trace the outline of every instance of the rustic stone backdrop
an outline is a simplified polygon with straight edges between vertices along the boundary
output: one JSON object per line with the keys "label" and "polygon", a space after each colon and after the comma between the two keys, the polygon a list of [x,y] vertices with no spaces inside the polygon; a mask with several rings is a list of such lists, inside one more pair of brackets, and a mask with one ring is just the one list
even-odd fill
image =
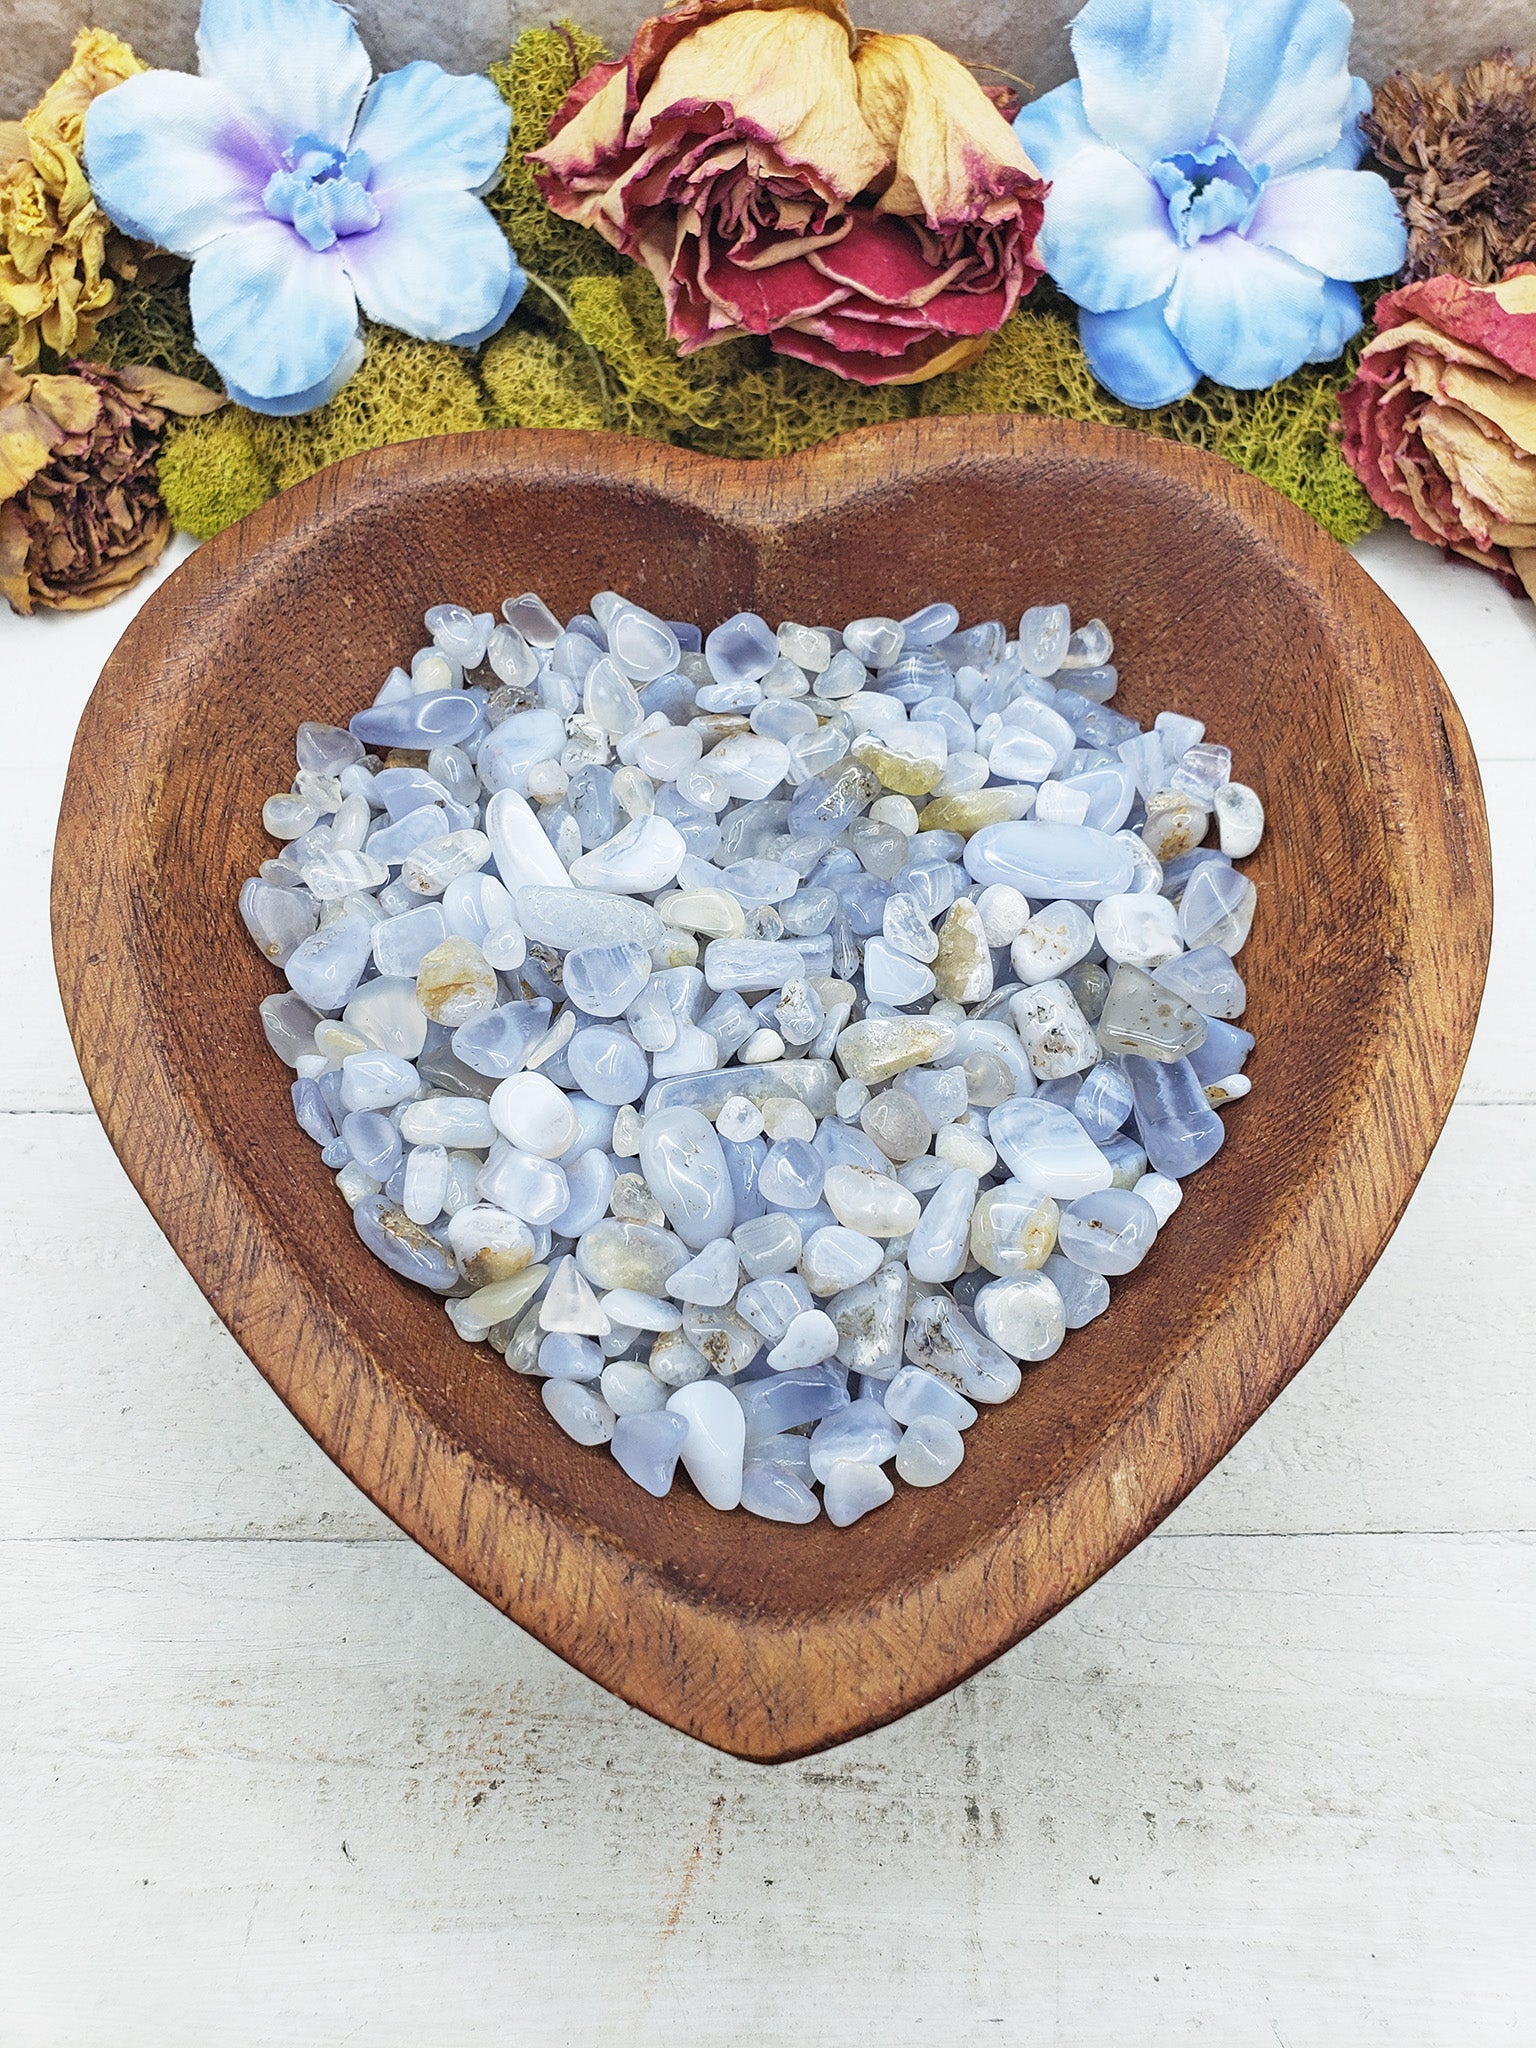
{"label": "rustic stone backdrop", "polygon": [[[621,0],[358,0],[356,12],[377,67],[383,71],[425,55],[462,71],[480,68],[501,54],[518,30],[566,11],[606,36],[613,50],[623,49],[636,23],[654,7]],[[0,0],[0,118],[14,117],[33,102],[66,61],[75,29],[95,22],[121,34],[151,63],[191,69],[198,0],[102,0],[95,7],[68,0]],[[949,0],[859,0],[853,12],[867,26],[927,33],[967,59],[990,61],[1046,89],[1071,70],[1065,28],[1080,0]],[[1398,61],[1432,68],[1482,55],[1502,43],[1528,48],[1536,39],[1530,0],[1356,0],[1355,68],[1376,81]]]}

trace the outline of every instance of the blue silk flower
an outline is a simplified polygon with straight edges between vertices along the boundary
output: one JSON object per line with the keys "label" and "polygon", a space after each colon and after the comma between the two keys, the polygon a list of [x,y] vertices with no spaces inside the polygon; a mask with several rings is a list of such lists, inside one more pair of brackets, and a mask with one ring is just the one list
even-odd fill
{"label": "blue silk flower", "polygon": [[92,102],[86,122],[86,169],[98,200],[120,229],[192,260],[190,302],[198,347],[218,369],[232,400],[261,413],[295,414],[325,403],[364,359],[358,312],[421,338],[470,347],[498,329],[520,299],[526,280],[502,232],[479,198],[497,179],[509,133],[509,111],[488,77],[449,75],[433,63],[415,62],[377,79],[350,15],[332,0],[204,0],[197,37],[200,76],[155,69],[135,76]]}
{"label": "blue silk flower", "polygon": [[1025,108],[1013,124],[1021,143],[1051,184],[1037,250],[1050,276],[1078,306],[1081,338],[1093,372],[1118,398],[1140,409],[1168,404],[1189,393],[1202,374],[1232,387],[1261,389],[1308,363],[1333,360],[1363,323],[1355,282],[1395,273],[1407,252],[1405,228],[1386,180],[1357,168],[1365,151],[1358,120],[1371,104],[1370,88],[1347,70],[1352,17],[1340,0],[1090,0],[1071,27],[1078,77]]}

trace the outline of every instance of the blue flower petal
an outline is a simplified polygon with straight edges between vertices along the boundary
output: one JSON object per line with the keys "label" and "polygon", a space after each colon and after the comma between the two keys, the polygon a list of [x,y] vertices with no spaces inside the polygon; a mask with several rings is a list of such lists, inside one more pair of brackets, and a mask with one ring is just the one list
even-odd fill
{"label": "blue flower petal", "polygon": [[389,188],[399,184],[439,184],[480,193],[498,178],[509,135],[510,110],[487,76],[452,76],[433,63],[417,61],[378,80],[369,91],[355,130],[354,145],[365,151],[373,168],[373,188]]}
{"label": "blue flower petal", "polygon": [[499,330],[521,301],[527,286],[527,275],[513,257],[509,280],[499,306],[492,318],[477,329],[449,337],[450,346],[469,348],[477,346]]}
{"label": "blue flower petal", "polygon": [[250,394],[234,383],[225,382],[226,394],[232,403],[269,416],[286,417],[302,414],[327,403],[345,385],[361,366],[366,353],[360,332],[355,331],[337,363],[327,377],[308,389],[279,398],[271,398]]}
{"label": "blue flower petal", "polygon": [[273,402],[299,397],[333,377],[358,328],[354,290],[339,259],[341,244],[323,253],[313,252],[285,223],[266,218],[213,242],[198,259],[191,279],[190,300],[197,344],[228,384],[249,395],[241,401],[257,410],[274,410]]}
{"label": "blue flower petal", "polygon": [[1355,170],[1369,151],[1369,143],[1360,125],[1362,117],[1371,111],[1375,94],[1366,79],[1357,76],[1350,79],[1350,98],[1345,114],[1339,142],[1319,162],[1318,167]]}
{"label": "blue flower petal", "polygon": [[1309,362],[1333,362],[1364,325],[1359,295],[1351,284],[1328,279],[1324,285],[1322,323]]}
{"label": "blue flower petal", "polygon": [[1075,78],[1025,106],[1013,121],[1013,132],[1043,177],[1053,180],[1070,160],[1086,147],[1099,142],[1084,113],[1081,84]]}
{"label": "blue flower petal", "polygon": [[1144,172],[1117,151],[1094,142],[1054,175],[1036,250],[1054,282],[1081,306],[1093,312],[1122,310],[1162,296],[1173,282],[1178,252],[1164,196]]}
{"label": "blue flower petal", "polygon": [[1125,403],[1142,410],[1167,405],[1190,394],[1200,375],[1170,331],[1164,316],[1165,300],[1157,299],[1135,308],[1104,314],[1080,313],[1079,334],[1090,365],[1097,379]]}
{"label": "blue flower petal", "polygon": [[350,14],[332,0],[204,0],[196,38],[201,74],[222,84],[234,100],[264,126],[281,151],[301,136],[311,136],[344,151],[373,69]]}
{"label": "blue flower petal", "polygon": [[1222,11],[1205,0],[1090,0],[1072,26],[1071,43],[1081,82],[1085,116],[1100,138],[1144,166],[1175,151],[1198,148],[1209,140],[1227,66],[1228,48]]}
{"label": "blue flower petal", "polygon": [[1237,388],[1262,388],[1291,373],[1312,356],[1324,318],[1323,279],[1319,273],[1229,231],[1184,250],[1167,304],[1167,322],[1187,355],[1207,377]]}
{"label": "blue flower petal", "polygon": [[200,78],[169,71],[150,71],[136,75],[90,103],[85,124],[86,165],[93,192],[107,214],[125,232],[189,258],[234,227],[263,217],[262,193],[276,162],[266,141],[252,130],[221,88]]}
{"label": "blue flower petal", "polygon": [[1406,228],[1391,189],[1383,178],[1371,172],[1318,168],[1271,181],[1261,196],[1248,232],[1251,240],[1290,256],[1331,278],[1355,281],[1395,274],[1406,258]]}
{"label": "blue flower petal", "polygon": [[1276,175],[1319,161],[1337,145],[1353,97],[1347,62],[1353,18],[1342,0],[1224,0],[1231,54],[1214,125],[1252,164],[1266,163]]}
{"label": "blue flower petal", "polygon": [[483,204],[467,192],[442,186],[400,187],[388,192],[373,189],[384,219],[372,233],[347,238],[337,250],[368,316],[426,340],[447,341],[494,327],[508,292],[515,261],[505,236]]}

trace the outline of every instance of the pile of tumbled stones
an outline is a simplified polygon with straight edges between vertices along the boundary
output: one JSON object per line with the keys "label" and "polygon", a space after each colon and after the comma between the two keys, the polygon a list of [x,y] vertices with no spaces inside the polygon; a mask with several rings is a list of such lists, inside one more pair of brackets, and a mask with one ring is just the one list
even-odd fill
{"label": "pile of tumbled stones", "polygon": [[506,601],[500,619],[442,603],[424,615],[430,640],[348,724],[299,727],[296,778],[262,813],[281,849],[241,891],[245,925],[289,985],[260,1006],[269,1044],[294,1071],[293,1112],[331,1170],[363,1244],[394,1272],[442,1295],[455,1332],[538,1378],[552,1420],[660,1498],[681,1464],[704,1501],[783,1522],[851,1524],[906,1484],[935,1486],[962,1464],[965,1429],[1109,1304],[1109,1280],[1136,1268],[1225,1133],[1217,1108],[1247,1093],[1244,983],[1233,961],[1250,932],[1256,889],[1233,864],[1259,844],[1263,806],[1198,720],[1165,710],[1148,730],[1115,710],[1111,633],[1054,603],[964,629],[949,603],[829,629],[737,613],[704,636],[607,591],[563,625],[533,593]]}

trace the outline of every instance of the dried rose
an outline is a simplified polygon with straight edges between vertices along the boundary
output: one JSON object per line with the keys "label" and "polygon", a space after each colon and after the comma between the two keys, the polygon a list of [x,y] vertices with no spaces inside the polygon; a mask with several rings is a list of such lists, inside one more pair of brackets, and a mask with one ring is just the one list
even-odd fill
{"label": "dried rose", "polygon": [[209,413],[224,402],[220,395],[187,380],[153,369],[114,369],[77,361],[62,375],[22,375],[7,357],[0,357],[0,591],[16,611],[29,614],[36,605],[65,610],[91,609],[110,601],[159,558],[171,530],[153,469],[167,412]]}
{"label": "dried rose", "polygon": [[669,328],[683,353],[748,334],[769,336],[772,346],[866,384],[917,382],[974,360],[1041,271],[1033,252],[1045,186],[996,107],[959,62],[921,37],[856,33],[839,0],[775,6],[772,0],[692,0],[642,25],[626,61],[596,66],[574,87],[552,124],[551,141],[533,155],[542,192],[556,212],[589,226],[653,272],[666,299]]}
{"label": "dried rose", "polygon": [[94,199],[81,162],[85,112],[93,99],[144,69],[128,45],[106,31],[91,28],[77,34],[71,64],[21,122],[0,123],[0,330],[13,323],[9,354],[18,369],[31,368],[44,346],[63,356],[90,349],[100,321],[113,310],[117,295],[116,277],[133,278],[140,262],[140,246],[118,233]]}
{"label": "dried rose", "polygon": [[1419,537],[1498,573],[1510,588],[1536,596],[1536,263],[1517,267],[1501,282],[1481,287],[1449,275],[1417,282],[1386,295],[1377,306],[1378,334],[1365,350],[1356,380],[1342,395],[1345,457],[1377,504]]}
{"label": "dried rose", "polygon": [[1372,110],[1361,123],[1381,163],[1401,177],[1399,195],[1408,228],[1407,281],[1448,273],[1479,283],[1496,282],[1509,268],[1536,255],[1536,65],[1518,63],[1507,49],[1466,68],[1462,75],[1395,73],[1377,89]]}

